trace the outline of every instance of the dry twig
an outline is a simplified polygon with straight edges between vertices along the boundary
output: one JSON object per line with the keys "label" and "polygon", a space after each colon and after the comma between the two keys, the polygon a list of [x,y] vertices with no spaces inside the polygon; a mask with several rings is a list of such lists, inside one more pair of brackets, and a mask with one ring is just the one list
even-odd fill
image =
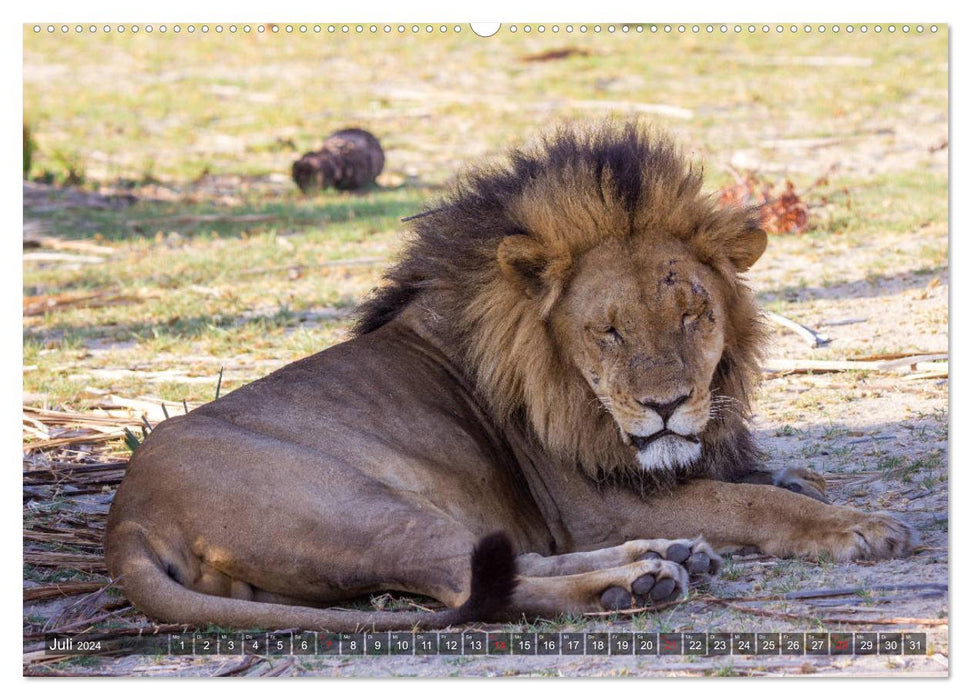
{"label": "dry twig", "polygon": [[779,314],[772,312],[767,312],[767,316],[771,321],[788,329],[794,332],[802,338],[812,347],[822,347],[832,342],[831,339],[821,335],[815,331],[792,320]]}
{"label": "dry twig", "polygon": [[247,655],[241,663],[235,665],[227,669],[219,671],[213,674],[216,677],[226,677],[240,675],[255,665],[263,661],[263,659],[257,656],[251,655]]}
{"label": "dry twig", "polygon": [[946,352],[941,354],[931,354],[913,355],[887,361],[841,360],[820,360],[775,358],[767,360],[763,365],[763,371],[767,373],[777,373],[794,374],[852,371],[895,372],[920,372],[947,373],[947,362],[940,362],[948,358]]}

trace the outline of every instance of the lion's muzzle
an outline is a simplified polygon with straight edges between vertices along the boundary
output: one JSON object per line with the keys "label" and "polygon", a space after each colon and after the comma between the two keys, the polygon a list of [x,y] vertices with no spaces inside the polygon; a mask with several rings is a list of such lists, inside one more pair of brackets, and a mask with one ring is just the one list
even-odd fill
{"label": "lion's muzzle", "polygon": [[632,443],[638,451],[642,451],[646,449],[657,440],[666,436],[671,436],[685,440],[691,443],[697,444],[701,440],[695,435],[691,434],[685,435],[665,428],[650,435],[645,436],[629,434],[628,436]]}
{"label": "lion's muzzle", "polygon": [[689,399],[692,392],[689,392],[673,400],[662,403],[656,402],[651,399],[638,399],[638,403],[646,408],[650,409],[659,415],[665,425],[673,415],[677,409]]}
{"label": "lion's muzzle", "polygon": [[699,426],[697,406],[688,403],[694,391],[690,391],[672,400],[661,402],[650,399],[640,399],[636,402],[645,409],[644,416],[625,431],[627,439],[634,449],[640,466],[646,470],[661,469],[687,465],[697,460],[701,452],[699,433],[704,426],[703,422]]}

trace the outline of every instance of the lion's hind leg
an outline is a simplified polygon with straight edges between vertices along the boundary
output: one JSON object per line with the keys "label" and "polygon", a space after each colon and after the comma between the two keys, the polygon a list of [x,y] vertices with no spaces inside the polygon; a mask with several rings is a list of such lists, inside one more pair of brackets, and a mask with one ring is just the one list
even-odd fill
{"label": "lion's hind leg", "polygon": [[518,614],[549,617],[564,613],[571,614],[625,609],[635,606],[641,607],[667,602],[683,595],[688,590],[688,573],[681,565],[662,559],[648,559],[616,567],[569,575],[544,577],[520,576],[512,598],[511,608]]}
{"label": "lion's hind leg", "polygon": [[588,551],[549,556],[543,556],[535,553],[523,554],[516,558],[519,574],[526,576],[544,577],[570,575],[617,567],[646,559],[660,559],[682,564],[691,576],[715,575],[720,567],[721,557],[701,537],[692,539],[649,539],[630,540],[618,546]]}
{"label": "lion's hind leg", "polygon": [[722,560],[706,542],[697,538],[690,540],[631,540],[621,545],[587,552],[581,552],[545,557],[535,554],[526,554],[518,557],[519,580],[512,603],[520,612],[538,615],[591,612],[650,606],[675,600],[687,591],[690,577],[715,574]]}

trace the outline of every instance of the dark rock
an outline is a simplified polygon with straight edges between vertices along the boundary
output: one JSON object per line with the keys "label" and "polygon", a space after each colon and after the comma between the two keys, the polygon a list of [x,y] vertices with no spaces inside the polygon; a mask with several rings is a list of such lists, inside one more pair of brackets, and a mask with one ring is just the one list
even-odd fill
{"label": "dark rock", "polygon": [[307,153],[292,165],[292,178],[305,194],[331,187],[342,190],[360,189],[373,183],[384,167],[384,154],[378,139],[368,132],[360,129],[344,129],[331,134],[318,151]]}

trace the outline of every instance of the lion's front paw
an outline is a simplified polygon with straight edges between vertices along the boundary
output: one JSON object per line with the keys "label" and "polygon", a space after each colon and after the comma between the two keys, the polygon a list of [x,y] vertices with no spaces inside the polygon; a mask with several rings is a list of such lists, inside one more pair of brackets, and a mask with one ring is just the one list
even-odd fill
{"label": "lion's front paw", "polygon": [[876,560],[902,557],[908,555],[911,551],[916,538],[914,530],[910,526],[888,513],[877,513],[866,516],[865,520],[853,528],[853,534],[857,540],[858,552],[855,558]]}
{"label": "lion's front paw", "polygon": [[902,557],[910,554],[915,538],[915,534],[912,528],[892,515],[885,513],[865,513],[846,508],[849,514],[829,528],[822,524],[814,536],[810,536],[806,553],[814,556],[827,555],[839,562],[857,560],[876,560]]}
{"label": "lion's front paw", "polygon": [[808,496],[824,503],[830,503],[826,493],[826,482],[822,475],[810,469],[802,467],[791,467],[777,473],[773,481],[775,486],[789,490],[793,492]]}

